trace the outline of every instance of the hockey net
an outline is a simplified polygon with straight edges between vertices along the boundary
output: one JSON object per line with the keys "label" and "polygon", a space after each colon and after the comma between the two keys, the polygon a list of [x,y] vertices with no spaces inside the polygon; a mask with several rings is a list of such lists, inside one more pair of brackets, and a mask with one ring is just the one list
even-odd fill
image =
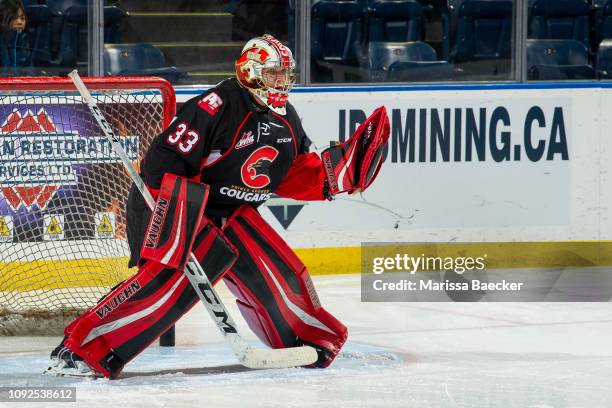
{"label": "hockey net", "polygon": [[[128,250],[125,228],[125,206],[131,182],[129,177],[70,80],[61,78],[14,78],[0,80],[0,335],[58,335],[70,320],[96,303],[109,289],[135,272],[127,269]],[[169,124],[175,114],[175,97],[171,85],[160,78],[107,77],[83,79],[134,164],[138,164],[153,137]]]}

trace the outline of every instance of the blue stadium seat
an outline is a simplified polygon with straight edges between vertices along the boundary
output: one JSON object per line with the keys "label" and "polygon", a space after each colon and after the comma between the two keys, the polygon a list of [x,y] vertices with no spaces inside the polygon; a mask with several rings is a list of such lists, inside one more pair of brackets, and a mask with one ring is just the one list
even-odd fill
{"label": "blue stadium seat", "polygon": [[527,40],[527,57],[528,79],[533,80],[564,80],[573,79],[577,80],[594,78],[594,69],[589,63],[589,56],[587,48],[583,43],[575,40]]}
{"label": "blue stadium seat", "polygon": [[448,60],[450,52],[450,12],[447,0],[418,0],[423,7],[424,40],[426,39],[428,43],[433,46],[436,51],[439,58]]}
{"label": "blue stadium seat", "polygon": [[601,10],[601,15],[598,22],[596,26],[598,43],[606,39],[612,39],[612,1],[607,1]]}
{"label": "blue stadium seat", "polygon": [[458,11],[458,21],[455,45],[451,54],[451,60],[455,62],[510,59],[511,53],[512,20],[513,8],[512,1],[467,0],[460,5]]}
{"label": "blue stadium seat", "polygon": [[35,67],[44,67],[49,66],[51,61],[50,38],[50,32],[53,13],[47,5],[41,4],[31,4],[25,6],[25,11],[28,21],[28,34],[31,42],[32,50],[32,62]]}
{"label": "blue stadium seat", "polygon": [[368,14],[368,41],[391,41],[395,42],[408,41],[420,41],[424,39],[423,14],[423,9],[420,3],[415,0],[396,1],[382,0],[374,0],[369,3]]}
{"label": "blue stadium seat", "polygon": [[87,6],[75,5],[70,7],[61,14],[61,25],[59,45],[57,64],[62,67],[86,66],[88,58],[88,37],[87,33],[88,15]]}
{"label": "blue stadium seat", "polygon": [[600,43],[598,52],[597,57],[597,71],[600,79],[612,79],[612,39],[608,40],[605,40]]}
{"label": "blue stadium seat", "polygon": [[[357,67],[359,50],[362,45],[362,35],[364,11],[362,5],[356,1],[340,1],[322,0],[313,4],[311,12],[311,61],[313,81],[319,82],[332,80],[332,71],[335,80],[347,80],[345,72],[349,72],[344,67]],[[340,73],[344,78],[337,78],[336,72]],[[341,67],[339,71],[333,71],[337,66]]]}
{"label": "blue stadium seat", "polygon": [[450,79],[453,73],[452,68],[446,61],[437,61],[437,57],[434,49],[426,42],[370,42],[368,46],[368,63],[369,81],[375,82],[394,81],[426,81]]}
{"label": "blue stadium seat", "polygon": [[59,52],[61,34],[64,18],[64,12],[70,7],[74,5],[85,5],[86,1],[72,0],[51,0],[48,4],[48,6],[51,10],[53,14],[51,25],[50,45],[51,53],[56,59],[53,64],[57,66],[57,56]]}
{"label": "blue stadium seat", "polygon": [[159,76],[164,78],[173,83],[186,76],[182,71],[175,67],[167,67],[163,52],[149,43],[139,43],[137,44],[106,44],[104,51],[104,67],[105,75],[126,76]]}
{"label": "blue stadium seat", "polygon": [[[88,10],[87,1],[81,0],[58,0],[54,5],[56,13],[61,21],[60,37],[59,41],[57,65],[65,67],[80,66],[86,65],[87,61],[87,54],[88,36],[87,32],[88,20]],[[121,23],[128,14],[124,11],[115,6],[105,6],[103,10],[105,23],[104,38],[105,42],[110,43],[115,43],[121,41],[119,29]]]}
{"label": "blue stadium seat", "polygon": [[589,47],[589,19],[591,8],[591,4],[586,0],[538,0],[533,3],[530,10],[528,29],[528,37],[535,39],[569,39],[581,42]]}
{"label": "blue stadium seat", "polygon": [[125,18],[129,16],[129,14],[123,10],[116,6],[106,6],[103,8],[104,18],[104,43],[119,43],[122,41],[120,29],[121,28],[121,24]]}
{"label": "blue stadium seat", "polygon": [[51,0],[48,4],[51,9],[55,12],[61,14],[68,10],[70,7],[77,6],[87,6],[87,0]]}

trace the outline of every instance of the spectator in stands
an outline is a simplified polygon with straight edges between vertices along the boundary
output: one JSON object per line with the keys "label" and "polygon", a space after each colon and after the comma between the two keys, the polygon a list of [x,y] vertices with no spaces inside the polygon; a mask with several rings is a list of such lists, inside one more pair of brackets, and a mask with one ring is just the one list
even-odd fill
{"label": "spectator in stands", "polygon": [[25,13],[25,9],[21,0],[0,0],[0,54],[3,76],[24,76],[33,75],[32,58],[32,52],[26,31],[27,25],[27,18]]}

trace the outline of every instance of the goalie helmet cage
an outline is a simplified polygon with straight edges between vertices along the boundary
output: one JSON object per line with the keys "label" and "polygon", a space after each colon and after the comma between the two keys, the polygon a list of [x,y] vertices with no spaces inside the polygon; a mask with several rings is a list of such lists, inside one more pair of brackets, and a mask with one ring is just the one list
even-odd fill
{"label": "goalie helmet cage", "polygon": [[[125,208],[131,180],[69,78],[0,78],[0,335],[60,335],[66,324],[83,311],[91,307],[114,286],[136,272],[127,268],[128,248],[125,233]],[[175,114],[176,102],[173,88],[166,80],[152,77],[102,77],[83,79],[135,166],[140,162],[152,139],[170,123]]]}

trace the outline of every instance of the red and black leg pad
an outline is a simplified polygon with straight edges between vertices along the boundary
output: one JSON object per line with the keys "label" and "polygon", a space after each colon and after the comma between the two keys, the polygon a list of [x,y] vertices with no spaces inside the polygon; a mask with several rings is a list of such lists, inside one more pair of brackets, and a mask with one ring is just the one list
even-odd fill
{"label": "red and black leg pad", "polygon": [[[116,286],[94,307],[79,317],[66,327],[64,345],[83,358],[88,365],[105,376],[112,379],[117,377],[125,365],[162,334],[197,303],[198,298],[196,294],[183,271],[151,260],[144,260],[139,266],[137,274]],[[215,284],[234,263],[237,257],[235,249],[224,237],[222,232],[205,217],[202,217],[193,245],[193,251],[210,280]],[[172,217],[166,215],[166,219],[170,222]],[[192,248],[184,248],[187,254]],[[164,225],[160,230],[164,234]],[[182,207],[178,203],[175,208]]]}
{"label": "red and black leg pad", "polygon": [[141,249],[141,258],[161,263],[167,267],[183,270],[188,259],[197,231],[202,219],[204,210],[208,197],[209,189],[207,185],[180,177],[170,173],[165,173],[156,203],[149,222]]}
{"label": "red and black leg pad", "polygon": [[348,332],[346,327],[321,306],[313,284],[306,268],[296,255],[282,239],[251,206],[245,205],[238,209],[226,224],[223,230],[225,235],[238,250],[239,258],[228,273],[224,275],[224,280],[231,291],[237,298],[237,305],[248,324],[262,342],[274,348],[283,348],[306,344],[315,347],[319,353],[319,359],[314,365],[318,367],[327,367],[333,360],[347,339]]}

